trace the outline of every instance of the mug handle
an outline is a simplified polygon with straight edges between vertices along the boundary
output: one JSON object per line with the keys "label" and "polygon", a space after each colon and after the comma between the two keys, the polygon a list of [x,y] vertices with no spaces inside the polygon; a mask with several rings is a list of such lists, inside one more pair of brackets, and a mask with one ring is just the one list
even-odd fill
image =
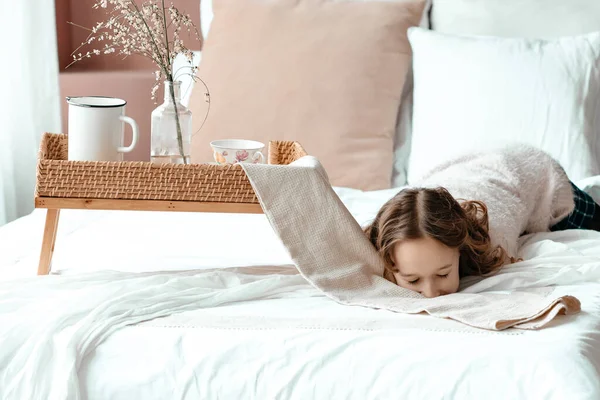
{"label": "mug handle", "polygon": [[[256,158],[260,158],[260,163],[264,163],[265,158],[261,151],[256,151],[253,157],[253,159],[254,162],[258,159]],[[258,157],[257,156],[258,154]]]}
{"label": "mug handle", "polygon": [[118,147],[117,150],[119,152],[126,153],[130,152],[134,149],[137,144],[139,137],[139,131],[138,126],[134,119],[130,118],[131,117],[121,115],[119,118],[122,121],[127,123],[131,125],[132,131],[132,141],[130,146],[126,147]]}

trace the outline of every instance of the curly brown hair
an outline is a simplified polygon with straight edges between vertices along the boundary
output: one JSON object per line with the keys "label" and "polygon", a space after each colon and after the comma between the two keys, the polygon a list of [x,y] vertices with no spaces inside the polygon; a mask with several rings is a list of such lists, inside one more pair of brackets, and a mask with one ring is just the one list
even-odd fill
{"label": "curly brown hair", "polygon": [[472,275],[485,276],[498,270],[510,258],[501,246],[491,246],[487,207],[482,201],[457,201],[444,187],[436,188],[409,188],[401,191],[382,206],[372,223],[364,229],[369,239],[384,259],[386,266],[384,277],[396,284],[392,271],[393,263],[391,256],[394,245],[401,241],[429,237],[435,239],[449,247],[459,249],[460,258],[459,265],[459,278]]}

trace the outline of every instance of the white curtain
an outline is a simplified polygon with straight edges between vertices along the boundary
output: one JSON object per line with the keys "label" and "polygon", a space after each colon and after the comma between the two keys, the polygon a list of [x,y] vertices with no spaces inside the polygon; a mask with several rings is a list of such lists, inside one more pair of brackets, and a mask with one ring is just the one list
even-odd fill
{"label": "white curtain", "polygon": [[1,76],[0,89],[0,226],[33,211],[33,202],[37,153],[42,132],[61,132],[57,45],[56,40],[55,5],[53,0],[0,0],[0,70]]}

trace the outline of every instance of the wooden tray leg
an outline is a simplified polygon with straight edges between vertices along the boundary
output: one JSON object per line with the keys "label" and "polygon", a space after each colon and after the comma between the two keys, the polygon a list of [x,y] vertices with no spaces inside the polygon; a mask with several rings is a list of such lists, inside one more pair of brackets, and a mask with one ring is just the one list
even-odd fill
{"label": "wooden tray leg", "polygon": [[48,209],[46,217],[43,239],[37,275],[49,275],[51,263],[55,244],[60,209]]}

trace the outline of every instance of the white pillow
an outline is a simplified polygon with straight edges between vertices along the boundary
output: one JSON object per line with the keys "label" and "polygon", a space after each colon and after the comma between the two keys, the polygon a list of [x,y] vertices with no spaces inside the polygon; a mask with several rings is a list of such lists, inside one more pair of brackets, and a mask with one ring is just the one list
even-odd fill
{"label": "white pillow", "polygon": [[600,204],[600,176],[594,176],[575,182],[578,187],[587,193],[593,198],[596,203]]}
{"label": "white pillow", "polygon": [[443,33],[514,37],[541,38],[555,38],[563,36],[582,34],[600,30],[600,0],[435,0],[431,15],[432,29]]}
{"label": "white pillow", "polygon": [[489,149],[507,143],[524,142],[547,151],[561,163],[573,181],[600,173],[600,32],[551,40],[508,38],[453,36],[411,27],[409,31],[409,40],[413,49],[414,90],[413,130],[408,172],[409,183],[413,182],[435,164],[468,151]]}

